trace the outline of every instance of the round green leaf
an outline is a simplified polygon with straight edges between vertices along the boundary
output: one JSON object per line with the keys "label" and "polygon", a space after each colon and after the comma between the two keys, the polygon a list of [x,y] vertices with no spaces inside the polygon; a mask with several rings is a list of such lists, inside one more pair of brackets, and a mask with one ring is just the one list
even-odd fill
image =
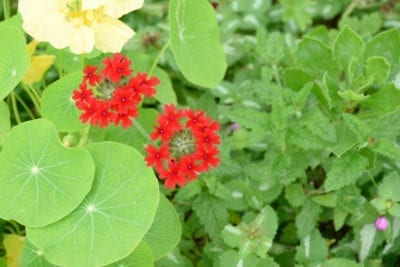
{"label": "round green leaf", "polygon": [[171,0],[169,8],[170,42],[172,52],[183,75],[191,82],[197,85],[209,88],[215,88],[224,77],[227,65],[223,48],[221,44],[219,30],[214,10],[208,1],[200,0]]}
{"label": "round green leaf", "polygon": [[116,262],[106,266],[109,267],[117,267],[126,266],[145,267],[153,267],[154,265],[154,258],[152,252],[152,251],[148,245],[145,241],[142,241],[131,254],[127,257],[117,262]]}
{"label": "round green leaf", "polygon": [[179,219],[174,207],[172,205],[164,195],[160,193],[160,199],[156,214],[153,223],[151,227],[144,237],[144,239],[150,247],[155,259],[156,260],[160,258],[170,252],[175,248],[177,244],[180,240],[182,231]]}
{"label": "round green leaf", "polygon": [[1,35],[0,44],[0,100],[4,99],[14,88],[21,80],[23,78],[29,67],[29,56],[24,36],[20,32],[17,28],[11,27],[0,27],[0,37]]}
{"label": "round green leaf", "polygon": [[7,219],[13,219],[26,226],[33,227],[41,227],[59,220],[75,209],[90,190],[94,176],[94,165],[91,155],[83,148],[66,149],[60,142],[54,125],[46,119],[39,119],[27,122],[14,127],[11,131],[0,154],[0,217]]}
{"label": "round green leaf", "polygon": [[53,267],[56,265],[51,264],[44,256],[42,250],[38,249],[27,239],[25,239],[21,260],[21,266],[25,266],[46,267]]}
{"label": "round green leaf", "polygon": [[8,107],[5,102],[1,101],[0,102],[0,149],[5,140],[8,133],[11,127],[10,118],[10,113]]}
{"label": "round green leaf", "polygon": [[69,132],[80,131],[86,127],[79,119],[80,113],[76,107],[73,99],[72,98],[72,91],[78,88],[80,83],[82,80],[82,74],[79,72],[68,75],[53,83],[44,90],[42,97],[42,116],[52,121],[60,132]]}
{"label": "round green leaf", "polygon": [[98,266],[112,263],[126,257],[137,247],[152,224],[156,211],[159,199],[158,183],[151,168],[147,167],[141,154],[129,146],[112,142],[91,143],[86,147],[93,157],[96,167],[96,171],[92,189],[78,208],[60,221],[42,228],[27,228],[27,237],[37,247],[43,250],[45,257],[55,264],[63,266]]}

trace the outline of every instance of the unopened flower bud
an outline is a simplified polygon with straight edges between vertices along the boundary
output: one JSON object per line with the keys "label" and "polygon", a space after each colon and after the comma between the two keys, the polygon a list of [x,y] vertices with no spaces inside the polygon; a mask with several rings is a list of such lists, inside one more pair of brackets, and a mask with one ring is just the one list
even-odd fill
{"label": "unopened flower bud", "polygon": [[377,230],[384,231],[388,228],[389,224],[389,223],[386,217],[384,216],[380,216],[376,219],[375,223],[375,227],[376,225]]}
{"label": "unopened flower bud", "polygon": [[233,125],[232,123],[231,129],[233,132],[237,130],[239,128],[239,124],[235,123]]}

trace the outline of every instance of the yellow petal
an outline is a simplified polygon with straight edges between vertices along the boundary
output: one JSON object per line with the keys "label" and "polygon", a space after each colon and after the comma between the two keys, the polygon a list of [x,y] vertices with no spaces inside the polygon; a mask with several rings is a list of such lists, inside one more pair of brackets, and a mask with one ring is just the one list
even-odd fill
{"label": "yellow petal", "polygon": [[36,49],[37,45],[39,42],[35,40],[32,40],[27,46],[28,52],[30,56],[32,56]]}
{"label": "yellow petal", "polygon": [[95,38],[95,47],[104,52],[114,52],[112,53],[120,52],[127,41],[135,35],[135,32],[128,26],[117,19],[112,18],[105,15],[99,22],[93,23],[91,27],[93,31]]}
{"label": "yellow petal", "polygon": [[126,14],[134,10],[136,10],[142,7],[144,2],[143,0],[105,0],[104,7],[104,12],[111,17],[116,18],[118,18],[125,14]]}
{"label": "yellow petal", "polygon": [[41,80],[44,74],[53,63],[55,59],[56,58],[52,55],[38,55],[40,56],[35,56],[31,57],[31,61],[30,66],[22,81],[26,84],[32,85],[33,83]]}
{"label": "yellow petal", "polygon": [[13,234],[9,234],[4,236],[3,244],[6,251],[6,256],[7,266],[10,267],[19,267],[21,259],[22,251],[24,243],[24,237]]}

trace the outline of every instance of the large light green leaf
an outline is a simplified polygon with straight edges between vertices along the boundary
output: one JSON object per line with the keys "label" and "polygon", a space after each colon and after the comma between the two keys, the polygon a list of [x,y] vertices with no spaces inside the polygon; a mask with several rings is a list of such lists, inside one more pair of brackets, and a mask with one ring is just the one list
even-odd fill
{"label": "large light green leaf", "polygon": [[62,218],[75,209],[84,198],[91,188],[94,175],[94,166],[92,158],[88,152],[82,148],[66,149],[59,140],[57,132],[53,124],[44,118],[26,122],[14,127],[11,131],[0,154],[0,217],[7,219],[13,219],[26,226],[33,227],[38,227],[50,224]]}
{"label": "large light green leaf", "polygon": [[96,171],[92,189],[77,209],[61,220],[45,227],[39,228],[27,228],[27,237],[37,247],[43,250],[45,257],[55,264],[65,266],[83,267],[98,266],[112,263],[126,257],[137,247],[152,224],[159,200],[158,184],[153,172],[145,164],[143,156],[131,147],[122,144],[111,142],[102,142],[100,143],[92,143],[86,146],[95,161]]}
{"label": "large light green leaf", "polygon": [[0,102],[0,149],[11,127],[10,118],[10,113],[8,107],[5,102],[1,101]]}
{"label": "large light green leaf", "polygon": [[142,241],[129,256],[119,261],[113,263],[109,265],[106,266],[109,267],[121,267],[125,266],[144,267],[153,267],[154,265],[154,258],[152,252],[152,251],[148,245],[145,241]]}
{"label": "large light green leaf", "polygon": [[72,91],[78,88],[80,83],[82,80],[82,74],[79,72],[70,74],[53,83],[44,90],[42,97],[42,116],[52,121],[60,132],[70,132],[79,131],[87,127],[83,124],[82,124],[79,118],[80,114],[79,110],[76,108],[74,100],[72,98]]}
{"label": "large light green leaf", "polygon": [[1,35],[0,44],[0,100],[4,99],[14,88],[22,79],[27,71],[29,67],[29,56],[24,36],[20,32],[17,28],[11,27],[0,27],[0,37]]}
{"label": "large light green leaf", "polygon": [[214,10],[207,0],[171,0],[169,8],[170,42],[171,48],[178,65],[184,76],[191,82],[197,85],[209,88],[215,88],[224,77],[227,65],[223,48],[221,44],[219,30]]}
{"label": "large light green leaf", "polygon": [[25,238],[24,246],[23,248],[21,260],[21,266],[24,267],[34,266],[37,267],[55,267],[55,265],[51,264],[44,256],[42,250],[36,248],[29,240]]}
{"label": "large light green leaf", "polygon": [[334,160],[332,167],[327,174],[327,178],[324,185],[327,191],[337,190],[345,186],[352,184],[361,175],[363,170],[367,167],[369,163],[367,158],[364,157],[355,152],[349,152]]}
{"label": "large light green leaf", "polygon": [[400,109],[400,91],[391,83],[389,83],[379,89],[376,93],[372,94],[369,98],[362,102],[361,107],[363,112],[367,113],[371,113],[371,114],[380,116],[389,114],[394,112]]}
{"label": "large light green leaf", "polygon": [[151,250],[153,254],[155,260],[159,259],[168,253],[172,251],[180,240],[182,231],[180,222],[177,214],[174,207],[163,194],[160,194],[160,200],[154,220],[152,225],[149,230],[146,234],[144,238]]}

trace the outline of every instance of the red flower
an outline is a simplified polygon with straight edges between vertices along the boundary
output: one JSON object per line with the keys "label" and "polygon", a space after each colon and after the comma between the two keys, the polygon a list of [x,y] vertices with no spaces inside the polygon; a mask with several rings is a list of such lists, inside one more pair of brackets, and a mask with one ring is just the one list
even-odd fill
{"label": "red flower", "polygon": [[101,79],[101,78],[97,73],[96,75],[97,67],[95,66],[86,66],[84,70],[83,82],[87,82],[91,85],[93,86],[99,83]]}
{"label": "red flower", "polygon": [[[159,174],[160,179],[165,180],[165,186],[169,188],[174,188],[176,184],[182,186],[191,180],[196,179],[201,172],[207,171],[212,167],[217,167],[220,161],[218,157],[219,152],[216,146],[220,143],[220,139],[217,133],[219,126],[217,122],[206,116],[203,111],[183,110],[176,110],[175,105],[164,105],[164,113],[160,114],[157,120],[158,124],[151,134],[151,139],[155,141],[160,140],[160,148],[150,144],[146,148],[147,155],[146,160],[148,166],[153,166]],[[182,123],[186,120],[186,124]]]}
{"label": "red flower", "polygon": [[114,82],[119,83],[122,77],[126,77],[130,75],[131,75],[132,71],[131,66],[131,61],[119,53],[115,53],[112,58],[107,58],[102,62],[105,66],[102,71],[102,73],[105,77]]}
{"label": "red flower", "polygon": [[[153,77],[149,79],[146,74],[142,73],[133,78],[129,78],[132,72],[130,60],[125,57],[121,54],[117,53],[110,57],[105,58],[102,62],[103,67],[100,71],[101,75],[97,75],[98,66],[87,66],[84,70],[84,75],[81,83],[78,89],[73,91],[72,98],[75,102],[77,108],[83,112],[80,117],[81,121],[102,127],[107,127],[111,122],[116,125],[121,124],[123,128],[127,128],[133,124],[133,118],[138,116],[138,106],[144,95],[149,96],[148,86],[151,86],[155,93],[153,86],[159,82],[157,78]],[[128,79],[121,79],[126,76]]]}

